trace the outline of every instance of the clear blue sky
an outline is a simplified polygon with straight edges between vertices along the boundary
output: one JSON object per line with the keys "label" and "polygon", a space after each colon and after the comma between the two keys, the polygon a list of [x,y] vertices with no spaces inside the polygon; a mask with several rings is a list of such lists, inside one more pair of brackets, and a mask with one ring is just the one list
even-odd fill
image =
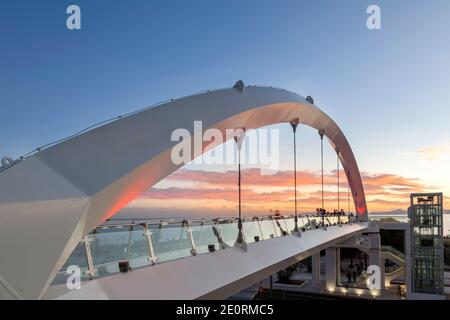
{"label": "clear blue sky", "polygon": [[[95,122],[170,98],[174,98],[204,89],[232,86],[240,78],[248,84],[265,84],[281,87],[314,97],[316,104],[333,117],[347,135],[358,159],[361,170],[371,172],[391,172],[427,180],[426,171],[432,183],[444,186],[443,177],[450,178],[444,160],[425,161],[416,150],[449,145],[450,136],[450,2],[446,0],[424,1],[370,1],[358,0],[336,1],[240,1],[226,0],[165,1],[73,0],[12,1],[2,0],[0,6],[0,155],[17,156],[48,142],[68,135]],[[78,4],[82,11],[82,31],[68,31],[65,25],[66,9],[69,4]],[[366,7],[373,3],[381,6],[382,30],[369,31],[366,27]]]}

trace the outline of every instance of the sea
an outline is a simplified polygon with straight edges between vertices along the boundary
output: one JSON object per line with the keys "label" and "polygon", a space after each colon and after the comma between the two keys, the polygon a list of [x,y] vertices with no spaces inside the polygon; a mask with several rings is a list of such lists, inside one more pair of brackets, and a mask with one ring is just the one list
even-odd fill
{"label": "sea", "polygon": [[[450,213],[444,213],[443,216],[443,232],[444,236],[450,236]],[[405,217],[408,215],[404,214],[388,214],[382,213],[384,214],[379,214],[382,215],[384,217],[392,217],[394,218]],[[378,214],[372,214],[369,216],[375,216]]]}

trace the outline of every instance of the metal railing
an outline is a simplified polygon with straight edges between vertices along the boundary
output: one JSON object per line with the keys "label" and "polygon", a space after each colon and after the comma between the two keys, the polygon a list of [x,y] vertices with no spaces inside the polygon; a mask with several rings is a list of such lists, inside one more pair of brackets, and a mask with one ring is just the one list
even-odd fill
{"label": "metal railing", "polygon": [[373,222],[390,223],[409,223],[409,219],[407,215],[390,215],[372,214],[374,215],[369,215],[369,221]]}
{"label": "metal railing", "polygon": [[396,256],[401,260],[405,261],[405,254],[402,252],[389,245],[382,245],[381,247],[381,251],[389,252]]}
{"label": "metal railing", "polygon": [[[238,218],[216,218],[215,219],[169,220],[154,221],[150,220],[132,221],[111,220],[100,226],[82,239],[55,278],[54,284],[65,282],[68,276],[67,268],[73,264],[82,270],[82,279],[87,280],[120,272],[119,262],[124,262],[129,265],[130,269],[134,269],[196,255],[210,253],[220,250],[224,250],[235,245],[238,233]],[[295,223],[294,216],[269,216],[265,217],[248,217],[243,219],[243,235],[246,243],[252,243],[285,236],[294,233]],[[319,229],[326,230],[328,226],[347,224],[357,222],[354,216],[330,214],[324,217],[308,215],[299,215],[298,226],[302,232]]]}

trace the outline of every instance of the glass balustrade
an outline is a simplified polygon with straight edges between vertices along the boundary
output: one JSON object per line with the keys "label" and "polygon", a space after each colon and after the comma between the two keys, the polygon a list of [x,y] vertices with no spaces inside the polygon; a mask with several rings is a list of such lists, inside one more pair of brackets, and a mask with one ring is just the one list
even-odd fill
{"label": "glass balustrade", "polygon": [[212,224],[204,224],[199,226],[193,226],[192,228],[193,236],[196,252],[198,254],[216,251],[220,249],[220,244],[217,235],[217,230],[216,233]]}
{"label": "glass balustrade", "polygon": [[388,215],[376,214],[371,214],[373,215],[369,215],[369,220],[373,222],[388,223],[409,223],[409,219],[407,215],[395,214]]}
{"label": "glass balustrade", "polygon": [[264,220],[260,222],[263,235],[263,239],[270,239],[278,237],[280,233],[278,232],[277,231],[274,225],[274,221],[272,220]]}
{"label": "glass balustrade", "polygon": [[[120,272],[119,262],[126,261],[131,269],[141,268],[156,263],[161,263],[199,254],[206,254],[234,246],[238,235],[238,225],[236,217],[225,219],[216,219],[192,221],[177,221],[171,220],[154,222],[128,223],[121,221],[118,225],[109,221],[92,232],[79,243],[56,277],[54,283],[63,283],[70,274],[66,272],[68,267],[74,265],[80,268],[82,280],[98,277]],[[244,239],[248,244],[280,237],[292,234],[295,228],[295,217],[276,216],[274,217],[265,217],[245,218],[242,223]],[[316,230],[322,226],[322,221],[331,226],[348,223],[351,218],[347,216],[327,216],[323,221],[321,217],[314,216],[298,215],[298,227],[300,231]]]}
{"label": "glass balustrade", "polygon": [[230,247],[234,246],[235,243],[238,236],[238,226],[237,222],[230,222],[226,223],[222,223],[218,224],[220,228],[223,241],[226,245]]}
{"label": "glass balustrade", "polygon": [[398,250],[391,246],[387,245],[382,245],[381,248],[382,251],[389,252],[401,259],[404,260],[405,260],[405,254],[402,252]]}
{"label": "glass balustrade", "polygon": [[[293,233],[295,229],[295,218],[288,218],[284,219],[284,220],[286,227],[286,229],[288,233]],[[299,217],[298,220],[298,228],[301,229],[301,221]]]}
{"label": "glass balustrade", "polygon": [[242,223],[242,227],[245,241],[248,243],[252,243],[264,239],[263,235],[262,237],[262,232],[261,221],[255,220],[257,221],[245,221]]}
{"label": "glass balustrade", "polygon": [[190,241],[189,236],[188,228],[185,226],[172,226],[159,228],[152,230],[152,241],[155,253],[159,262],[173,260],[189,256],[193,254],[193,248]]}

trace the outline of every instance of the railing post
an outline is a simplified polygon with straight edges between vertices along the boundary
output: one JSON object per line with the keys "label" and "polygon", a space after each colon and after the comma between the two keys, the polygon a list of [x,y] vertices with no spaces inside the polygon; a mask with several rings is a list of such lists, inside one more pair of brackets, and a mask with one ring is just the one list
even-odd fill
{"label": "railing post", "polygon": [[147,243],[148,248],[149,260],[153,265],[155,264],[157,260],[157,256],[155,254],[152,239],[152,233],[148,228],[147,224],[143,224],[144,230],[144,234],[142,234],[146,237]]}
{"label": "railing post", "polygon": [[255,218],[257,222],[261,237],[261,240],[265,240],[265,239],[262,229],[261,223],[261,219],[259,217],[255,217]]}
{"label": "railing post", "polygon": [[226,247],[226,245],[223,239],[222,227],[220,224],[220,222],[217,223],[212,225],[213,231],[217,238],[219,243],[219,246],[223,249],[227,248]]}
{"label": "railing post", "polygon": [[96,269],[94,267],[92,255],[91,251],[90,242],[94,240],[92,239],[90,239],[88,235],[85,235],[81,241],[82,242],[84,243],[86,256],[88,268],[87,272],[86,272],[89,276],[91,280],[95,277],[96,273]]}
{"label": "railing post", "polygon": [[322,214],[321,220],[322,226],[322,228],[325,232],[327,229],[326,223],[328,220],[326,216],[325,218],[325,211],[323,208],[322,211],[323,209]]}
{"label": "railing post", "polygon": [[277,230],[277,225],[275,219],[272,217],[270,218],[274,229],[274,237],[278,237]]}
{"label": "railing post", "polygon": [[[286,219],[283,215],[283,219],[284,225],[286,229],[285,228],[286,235],[292,234],[291,233],[289,230],[286,220]],[[297,232],[300,232],[298,229]]]}
{"label": "railing post", "polygon": [[191,253],[193,256],[197,255],[197,252],[195,242],[193,236],[193,231],[191,227],[189,222],[186,219],[183,224],[185,227],[186,225],[186,231],[191,244]]}

